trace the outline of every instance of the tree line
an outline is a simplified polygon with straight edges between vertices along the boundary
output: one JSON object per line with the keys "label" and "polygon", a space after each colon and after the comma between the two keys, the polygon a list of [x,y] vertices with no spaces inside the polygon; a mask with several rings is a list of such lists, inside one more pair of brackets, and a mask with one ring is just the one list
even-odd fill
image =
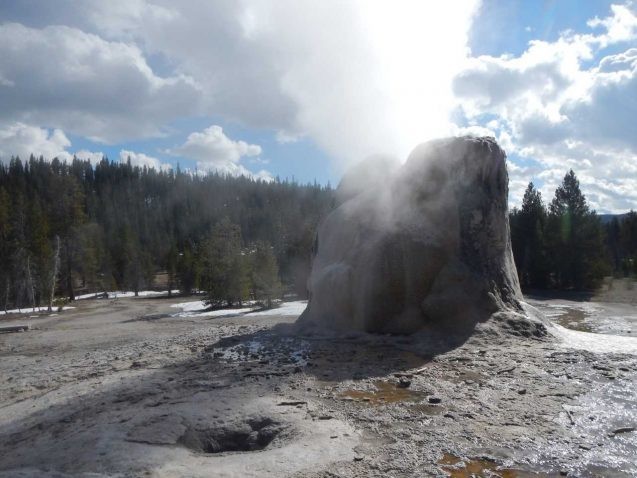
{"label": "tree line", "polygon": [[[271,182],[216,174],[196,175],[176,170],[162,171],[104,159],[96,165],[76,158],[69,162],[31,157],[27,162],[13,157],[8,164],[0,164],[0,305],[3,309],[52,305],[55,296],[73,300],[77,294],[120,289],[136,291],[151,287],[160,271],[166,279],[166,288],[188,294],[196,290],[205,291],[212,307],[240,304],[248,298],[270,305],[287,290],[304,296],[311,263],[311,252],[317,225],[336,206],[332,187],[277,180]],[[587,202],[573,171],[568,172],[548,207],[532,183],[527,187],[521,208],[514,208],[510,215],[512,249],[523,289],[594,289],[606,275],[628,276],[637,274],[637,213],[632,212],[604,223]]]}
{"label": "tree line", "polygon": [[104,159],[96,165],[76,158],[68,162],[55,159],[49,162],[32,156],[27,162],[13,157],[8,164],[0,164],[0,307],[9,308],[51,305],[54,295],[73,300],[78,294],[120,289],[137,291],[151,287],[158,273],[164,272],[169,290],[179,289],[184,293],[205,289],[212,305],[235,304],[249,298],[257,298],[267,303],[280,296],[284,289],[304,294],[310,267],[311,251],[317,224],[334,206],[334,191],[329,185],[301,184],[277,179],[271,182],[217,174],[197,175],[177,170],[162,171]]}
{"label": "tree line", "polygon": [[572,170],[567,173],[548,206],[544,204],[540,193],[531,182],[525,191],[521,208],[514,208],[510,215],[510,226],[513,252],[522,289],[556,289],[591,290],[598,287],[604,277],[612,274],[621,278],[637,275],[637,213],[632,211],[620,217],[615,216],[606,224],[588,204],[575,174]]}

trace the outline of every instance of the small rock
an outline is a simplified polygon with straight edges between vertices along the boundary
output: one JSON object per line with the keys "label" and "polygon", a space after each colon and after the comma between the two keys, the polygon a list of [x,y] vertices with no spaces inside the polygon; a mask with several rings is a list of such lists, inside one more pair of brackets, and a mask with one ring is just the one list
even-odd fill
{"label": "small rock", "polygon": [[360,455],[355,455],[354,457],[354,461],[357,462],[359,462],[363,460],[364,458],[364,456]]}
{"label": "small rock", "polygon": [[615,429],[612,433],[612,435],[614,435],[631,432],[635,431],[637,429],[634,427],[620,427],[622,428]]}
{"label": "small rock", "polygon": [[428,402],[431,404],[437,404],[441,403],[442,399],[440,397],[430,396],[432,397],[428,397]]}
{"label": "small rock", "polygon": [[527,393],[526,389],[521,389],[516,392],[520,395],[525,395]]}
{"label": "small rock", "polygon": [[282,401],[277,404],[277,406],[292,406],[305,405],[308,403],[305,401]]}
{"label": "small rock", "polygon": [[411,381],[406,379],[407,378],[400,378],[398,383],[396,385],[397,388],[409,388],[411,384]]}

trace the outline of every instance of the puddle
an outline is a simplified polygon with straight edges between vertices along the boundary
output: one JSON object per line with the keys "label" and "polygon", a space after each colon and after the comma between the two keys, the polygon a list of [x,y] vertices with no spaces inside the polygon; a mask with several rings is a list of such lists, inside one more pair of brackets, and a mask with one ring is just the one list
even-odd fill
{"label": "puddle", "polygon": [[502,468],[494,462],[486,459],[461,459],[449,453],[444,453],[443,457],[437,463],[444,472],[451,478],[549,478],[558,477],[561,475],[554,473],[539,473],[507,468]]}
{"label": "puddle", "polygon": [[554,317],[554,319],[558,324],[570,329],[583,332],[593,332],[593,329],[590,324],[585,321],[589,314],[581,310],[570,308],[566,308],[559,311]]}
{"label": "puddle", "polygon": [[373,382],[375,390],[348,390],[340,394],[340,397],[368,403],[375,406],[391,403],[406,402],[414,402],[422,400],[427,396],[424,392],[410,390],[409,388],[400,388],[395,383],[379,380]]}
{"label": "puddle", "polygon": [[555,323],[571,330],[608,335],[631,336],[637,335],[637,309],[632,304],[617,303],[579,302],[550,300],[530,300],[531,305],[535,306]]}

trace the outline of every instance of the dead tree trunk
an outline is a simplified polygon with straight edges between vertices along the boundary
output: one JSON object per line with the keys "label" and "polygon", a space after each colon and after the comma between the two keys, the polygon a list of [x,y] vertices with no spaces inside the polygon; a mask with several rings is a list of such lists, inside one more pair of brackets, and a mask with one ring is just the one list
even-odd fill
{"label": "dead tree trunk", "polygon": [[53,303],[58,272],[59,266],[60,244],[60,240],[59,236],[56,236],[56,246],[54,258],[53,269],[51,279],[50,294],[49,296],[48,311],[51,312]]}

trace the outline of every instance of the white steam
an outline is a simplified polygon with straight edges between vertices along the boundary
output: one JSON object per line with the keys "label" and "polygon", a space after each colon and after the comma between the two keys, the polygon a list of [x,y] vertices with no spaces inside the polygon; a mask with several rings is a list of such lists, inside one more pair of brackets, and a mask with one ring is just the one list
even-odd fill
{"label": "white steam", "polygon": [[[468,33],[478,6],[477,0],[465,0],[458,2],[423,2],[415,0],[398,2],[358,1],[351,3],[349,8],[335,8],[335,4],[315,2],[312,8],[302,1],[302,10],[311,9],[315,21],[285,28],[276,28],[279,34],[291,36],[275,43],[296,43],[300,54],[289,63],[283,79],[283,90],[293,99],[299,111],[293,127],[307,134],[326,150],[347,165],[373,154],[388,154],[404,160],[415,145],[425,140],[449,134],[454,130],[449,117],[456,103],[451,87],[453,77],[459,72],[468,54]],[[275,12],[276,20],[283,21],[283,13]]]}

